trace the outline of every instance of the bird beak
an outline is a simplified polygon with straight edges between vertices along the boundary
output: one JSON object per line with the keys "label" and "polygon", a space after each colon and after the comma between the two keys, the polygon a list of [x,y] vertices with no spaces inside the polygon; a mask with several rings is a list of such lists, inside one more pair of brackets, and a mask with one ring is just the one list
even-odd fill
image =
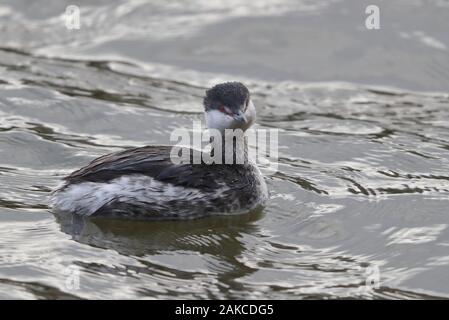
{"label": "bird beak", "polygon": [[233,115],[233,117],[236,121],[246,123],[248,122],[247,119],[246,115],[241,111],[239,111]]}

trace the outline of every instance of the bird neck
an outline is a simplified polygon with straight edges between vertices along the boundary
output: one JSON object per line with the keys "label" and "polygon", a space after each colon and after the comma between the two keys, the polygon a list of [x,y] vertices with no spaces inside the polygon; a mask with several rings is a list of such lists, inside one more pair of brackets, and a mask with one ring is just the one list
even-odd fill
{"label": "bird neck", "polygon": [[211,145],[210,157],[214,159],[215,163],[230,164],[244,164],[248,163],[248,140],[243,132],[235,134],[236,131],[230,130],[231,131],[226,130],[225,133],[221,134],[221,138],[216,136],[212,137],[210,141]]}

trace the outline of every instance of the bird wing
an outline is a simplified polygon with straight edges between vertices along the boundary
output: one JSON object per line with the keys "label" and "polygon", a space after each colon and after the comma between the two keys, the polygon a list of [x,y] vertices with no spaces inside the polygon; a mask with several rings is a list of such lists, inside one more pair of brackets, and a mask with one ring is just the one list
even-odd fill
{"label": "bird wing", "polygon": [[69,183],[92,182],[106,182],[125,175],[140,174],[152,177],[157,180],[167,182],[175,185],[201,189],[205,191],[212,191],[216,189],[221,185],[231,185],[235,188],[242,188],[248,185],[249,181],[245,178],[245,171],[243,167],[239,165],[221,165],[193,164],[193,154],[196,152],[202,152],[193,149],[183,148],[183,152],[188,152],[191,161],[187,164],[175,164],[171,161],[170,154],[172,146],[145,146],[147,147],[134,148],[106,155],[96,159],[86,166],[74,172],[64,179]]}

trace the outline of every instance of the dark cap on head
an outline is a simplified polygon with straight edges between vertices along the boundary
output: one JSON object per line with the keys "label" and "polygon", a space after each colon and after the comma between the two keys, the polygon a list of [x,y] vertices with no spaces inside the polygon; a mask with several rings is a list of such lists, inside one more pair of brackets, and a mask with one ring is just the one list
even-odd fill
{"label": "dark cap on head", "polygon": [[238,82],[227,82],[216,85],[210,89],[206,91],[206,95],[204,98],[203,103],[206,111],[216,109],[223,105],[233,110],[237,110],[244,106],[248,103],[250,95],[249,90],[242,83]]}

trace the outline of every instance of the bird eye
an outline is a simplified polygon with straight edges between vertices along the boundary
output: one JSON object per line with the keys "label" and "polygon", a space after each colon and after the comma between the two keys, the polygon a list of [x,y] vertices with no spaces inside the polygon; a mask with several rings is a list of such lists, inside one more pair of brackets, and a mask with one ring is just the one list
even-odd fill
{"label": "bird eye", "polygon": [[232,112],[225,106],[221,106],[217,109],[221,112],[227,115],[232,116]]}

